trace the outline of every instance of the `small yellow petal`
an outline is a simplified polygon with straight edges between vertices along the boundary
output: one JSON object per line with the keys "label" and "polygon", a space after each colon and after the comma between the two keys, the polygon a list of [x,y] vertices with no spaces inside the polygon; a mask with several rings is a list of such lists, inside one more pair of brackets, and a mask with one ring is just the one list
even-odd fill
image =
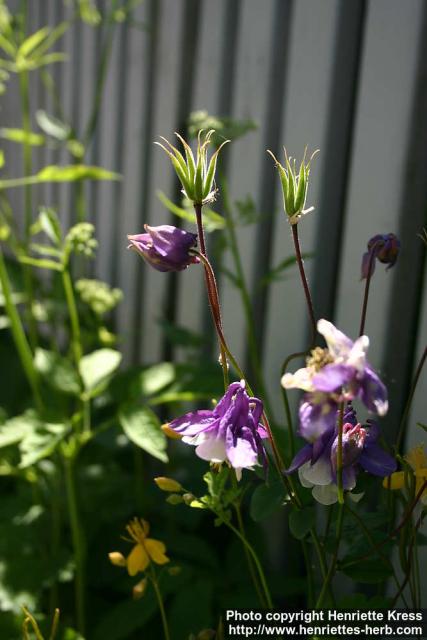
{"label": "small yellow petal", "polygon": [[383,486],[384,488],[393,490],[400,489],[404,487],[404,482],[405,474],[402,470],[394,473],[387,477],[383,481]]}
{"label": "small yellow petal", "polygon": [[412,467],[415,471],[416,470],[427,467],[427,457],[422,444],[413,448],[405,457],[407,461]]}
{"label": "small yellow petal", "polygon": [[415,471],[415,476],[418,478],[423,479],[427,479],[427,468],[420,468]]}
{"label": "small yellow petal", "polygon": [[133,591],[133,599],[137,600],[143,597],[144,594],[148,583],[146,578],[143,578],[142,580],[135,585],[134,584]]}
{"label": "small yellow petal", "polygon": [[127,559],[127,566],[129,575],[132,576],[136,575],[137,573],[146,569],[149,563],[149,557],[145,549],[141,544],[137,544],[132,550]]}
{"label": "small yellow petal", "polygon": [[163,477],[157,477],[153,480],[162,491],[171,492],[176,493],[174,492],[179,492],[183,489],[179,482],[171,478]]}
{"label": "small yellow petal", "polygon": [[152,560],[156,563],[161,565],[169,562],[169,558],[165,554],[166,548],[163,542],[153,539],[146,539],[144,544],[149,555]]}
{"label": "small yellow petal", "polygon": [[126,560],[124,556],[119,552],[110,552],[108,555],[110,561],[113,565],[122,567],[126,566]]}
{"label": "small yellow petal", "polygon": [[171,439],[180,439],[182,438],[181,434],[178,433],[169,427],[169,424],[166,423],[161,426],[161,428],[165,435]]}

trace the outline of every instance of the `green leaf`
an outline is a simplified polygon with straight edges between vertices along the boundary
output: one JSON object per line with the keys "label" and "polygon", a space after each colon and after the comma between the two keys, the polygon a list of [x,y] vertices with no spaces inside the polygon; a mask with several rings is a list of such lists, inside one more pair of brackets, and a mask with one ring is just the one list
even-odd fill
{"label": "green leaf", "polygon": [[18,50],[17,54],[17,58],[20,57],[27,58],[46,38],[49,32],[49,27],[44,27],[32,34],[22,43]]}
{"label": "green leaf", "polygon": [[425,425],[420,422],[419,423],[418,421],[417,426],[421,428],[425,431],[427,432],[427,425]]}
{"label": "green leaf", "polygon": [[302,509],[292,511],[289,518],[289,527],[292,534],[296,539],[301,540],[307,535],[309,531],[315,524],[315,511],[314,507],[306,507]]}
{"label": "green leaf", "polygon": [[257,522],[261,521],[269,516],[283,505],[284,498],[283,491],[283,485],[277,481],[269,485],[263,484],[256,488],[252,495],[250,506],[250,514],[252,519]]}
{"label": "green leaf", "polygon": [[58,246],[60,245],[62,238],[62,232],[60,222],[58,217],[56,213],[53,209],[46,207],[42,207],[40,211],[39,218],[41,228],[46,234],[52,242],[54,244]]}
{"label": "green leaf", "polygon": [[2,128],[0,131],[0,137],[20,144],[25,144],[33,146],[40,146],[44,144],[45,140],[44,136],[36,133],[31,132],[27,132],[22,129],[10,128]]}
{"label": "green leaf", "polygon": [[109,378],[119,366],[123,356],[117,351],[105,348],[93,352],[82,357],[79,364],[79,371],[86,391],[92,396],[97,394],[103,389]]}
{"label": "green leaf", "polygon": [[[367,560],[363,561],[360,561],[356,564],[347,567],[343,567],[342,571],[355,582],[374,584],[383,582],[389,578],[392,574],[392,572],[390,568],[377,560]],[[343,564],[347,561],[344,558]]]}
{"label": "green leaf", "polygon": [[46,380],[49,385],[55,389],[64,393],[78,396],[81,392],[81,384],[78,375],[70,361],[54,352],[39,348],[36,352],[35,359],[35,367]]}
{"label": "green leaf", "polygon": [[122,427],[128,439],[154,457],[164,462],[168,462],[168,457],[166,453],[167,443],[166,437],[161,430],[160,422],[156,415],[149,408],[139,405],[129,405],[122,408],[119,414],[119,419]]}
{"label": "green leaf", "polygon": [[21,453],[21,461],[19,465],[20,468],[26,468],[45,458],[50,456],[69,431],[68,425],[62,424],[46,424],[39,422],[36,428],[27,434],[21,441],[19,446]]}
{"label": "green leaf", "polygon": [[[263,277],[261,281],[261,285],[264,286],[269,284],[274,281],[280,280],[283,273],[296,264],[296,257],[293,255],[286,258],[281,262],[276,267],[272,269]],[[303,260],[311,258],[314,256],[314,253],[306,253],[302,255]]]}
{"label": "green leaf", "polygon": [[0,169],[4,167],[5,163],[5,158],[4,153],[1,149],[0,152]]}
{"label": "green leaf", "polygon": [[30,411],[10,419],[0,426],[0,448],[7,447],[11,445],[19,443],[26,435],[36,428],[38,421],[34,413]]}
{"label": "green leaf", "polygon": [[42,259],[34,258],[27,256],[20,256],[19,261],[24,264],[26,264],[43,269],[59,271],[60,273],[63,269],[61,264],[52,260],[46,259]]}
{"label": "green leaf", "polygon": [[100,167],[94,166],[90,166],[79,164],[62,166],[52,165],[44,167],[36,176],[39,182],[72,182],[86,179],[95,180],[118,180],[122,177],[118,174]]}
{"label": "green leaf", "polygon": [[36,110],[36,119],[37,123],[44,133],[60,141],[64,141],[68,139],[71,133],[71,127],[67,124],[43,110]]}

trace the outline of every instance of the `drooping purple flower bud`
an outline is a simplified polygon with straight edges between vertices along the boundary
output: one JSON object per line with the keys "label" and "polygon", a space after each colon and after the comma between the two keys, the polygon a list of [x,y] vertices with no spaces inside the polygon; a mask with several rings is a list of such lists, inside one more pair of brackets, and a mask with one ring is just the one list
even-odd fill
{"label": "drooping purple flower bud", "polygon": [[127,236],[130,243],[129,247],[135,250],[155,269],[162,272],[181,271],[188,267],[190,264],[199,262],[199,258],[189,253],[191,248],[196,247],[197,243],[197,237],[196,235],[170,225],[164,225],[153,227],[148,225],[144,225],[146,233]]}
{"label": "drooping purple flower bud", "polygon": [[400,242],[396,235],[392,233],[387,234],[377,234],[369,240],[367,247],[368,251],[363,255],[361,271],[361,279],[365,279],[369,276],[373,275],[375,268],[375,262],[377,258],[382,263],[388,265],[387,270],[391,268],[396,262],[400,248]]}

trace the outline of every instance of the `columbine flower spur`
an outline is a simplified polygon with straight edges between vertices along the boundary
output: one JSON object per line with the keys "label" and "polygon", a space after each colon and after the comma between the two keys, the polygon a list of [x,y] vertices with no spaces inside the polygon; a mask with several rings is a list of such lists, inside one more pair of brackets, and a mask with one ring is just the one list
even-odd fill
{"label": "columbine flower spur", "polygon": [[200,262],[198,258],[190,253],[191,249],[196,247],[197,243],[197,237],[196,235],[170,225],[163,225],[155,227],[145,226],[146,233],[128,236],[129,246],[142,256],[150,266],[161,272],[180,271],[185,269],[191,264]]}
{"label": "columbine flower spur", "polygon": [[266,465],[266,455],[262,441],[269,436],[261,423],[261,419],[263,408],[262,402],[256,398],[248,396],[245,389],[245,382],[241,381],[230,384],[225,394],[216,405],[213,410],[199,410],[188,413],[174,420],[168,424],[169,428],[183,436],[183,441],[196,447],[196,453],[200,458],[215,463],[226,462],[235,469],[237,478],[240,479],[242,468],[251,469],[261,462]]}

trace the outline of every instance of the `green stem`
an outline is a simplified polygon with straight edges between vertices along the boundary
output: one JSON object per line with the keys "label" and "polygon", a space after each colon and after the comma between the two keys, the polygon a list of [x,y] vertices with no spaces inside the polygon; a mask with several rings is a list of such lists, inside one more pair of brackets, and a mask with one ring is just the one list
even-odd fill
{"label": "green stem", "polygon": [[269,589],[266,580],[264,572],[260,561],[254,549],[248,541],[246,537],[240,533],[240,531],[229,522],[219,513],[215,512],[216,515],[240,540],[247,549],[253,560],[257,570],[260,581],[264,594],[268,609],[273,609],[273,605]]}
{"label": "green stem", "polygon": [[[244,544],[243,546],[247,562],[250,575],[261,606],[265,609],[266,603],[258,581],[254,568],[253,562],[248,550]],[[246,535],[239,500],[236,500],[234,504],[235,509],[237,518],[238,526],[241,536],[246,539]],[[231,475],[234,488],[236,488],[237,483],[236,478],[234,472]]]}
{"label": "green stem", "polygon": [[[30,176],[32,171],[32,151],[29,142],[29,137],[31,132],[30,109],[28,71],[23,71],[19,73],[19,82],[21,98],[22,112],[22,122],[25,135],[23,146],[23,170],[25,178]],[[34,290],[33,275],[30,269],[23,266],[24,284],[28,298],[27,317],[30,344],[34,349],[37,344],[37,326],[32,311],[32,306],[34,298]],[[26,183],[24,194],[25,246],[27,247],[30,240],[30,230],[32,222],[31,191],[30,183]]]}
{"label": "green stem", "polygon": [[402,417],[399,428],[396,447],[396,451],[400,452],[403,443],[406,430],[406,426],[407,420],[412,403],[416,388],[423,368],[427,358],[427,346],[426,346],[417,367],[408,398]]}
{"label": "green stem", "polygon": [[[287,423],[288,433],[291,451],[291,459],[293,459],[295,452],[295,440],[294,435],[292,415],[291,414],[289,401],[286,389],[281,385],[282,396],[284,407]],[[289,355],[285,360],[282,365],[281,372],[281,378],[285,374],[288,366],[291,361],[296,358],[306,356],[308,352],[297,352]]]}
{"label": "green stem", "polygon": [[85,542],[79,516],[74,472],[75,454],[65,458],[65,477],[68,511],[72,537],[75,562],[75,598],[76,610],[77,630],[84,636],[85,620],[85,567],[86,555]]}
{"label": "green stem", "polygon": [[314,588],[313,571],[310,554],[308,547],[307,542],[303,540],[302,543],[302,547],[306,569],[307,575],[307,598],[308,608],[311,608],[314,601]]}
{"label": "green stem", "polygon": [[151,575],[151,581],[153,585],[159,607],[162,623],[164,635],[165,640],[170,640],[170,636],[168,624],[163,600],[157,579],[155,575],[154,570],[152,570]]}
{"label": "green stem", "polygon": [[[392,562],[388,559],[386,555],[381,552],[374,540],[368,528],[364,523],[361,517],[347,505],[345,505],[346,510],[349,512],[356,521],[373,549],[375,550],[385,566],[386,566],[392,571],[394,582],[399,589],[399,584],[397,576]],[[404,598],[404,603],[407,608],[408,604]]]}
{"label": "green stem", "polygon": [[34,365],[34,357],[26,337],[19,314],[13,300],[11,287],[2,251],[0,247],[0,281],[5,303],[6,311],[10,321],[12,335],[25,373],[33,393],[35,403],[39,411],[43,409],[43,404],[40,392],[39,383],[39,377]]}
{"label": "green stem", "polygon": [[73,286],[68,266],[67,265],[62,272],[62,280],[70,319],[71,331],[71,340],[74,357],[77,368],[78,367],[82,354],[81,338],[80,325],[74,293]]}
{"label": "green stem", "polygon": [[338,427],[338,437],[337,460],[337,478],[338,500],[339,504],[343,505],[344,503],[343,473],[343,424],[344,408],[344,404],[345,403],[341,402],[339,410]]}
{"label": "green stem", "polygon": [[339,502],[339,507],[337,523],[336,539],[336,543],[334,552],[328,572],[323,584],[319,597],[316,604],[316,609],[321,609],[326,593],[329,589],[331,584],[332,579],[335,573],[341,539],[343,526],[344,514],[344,505]]}

